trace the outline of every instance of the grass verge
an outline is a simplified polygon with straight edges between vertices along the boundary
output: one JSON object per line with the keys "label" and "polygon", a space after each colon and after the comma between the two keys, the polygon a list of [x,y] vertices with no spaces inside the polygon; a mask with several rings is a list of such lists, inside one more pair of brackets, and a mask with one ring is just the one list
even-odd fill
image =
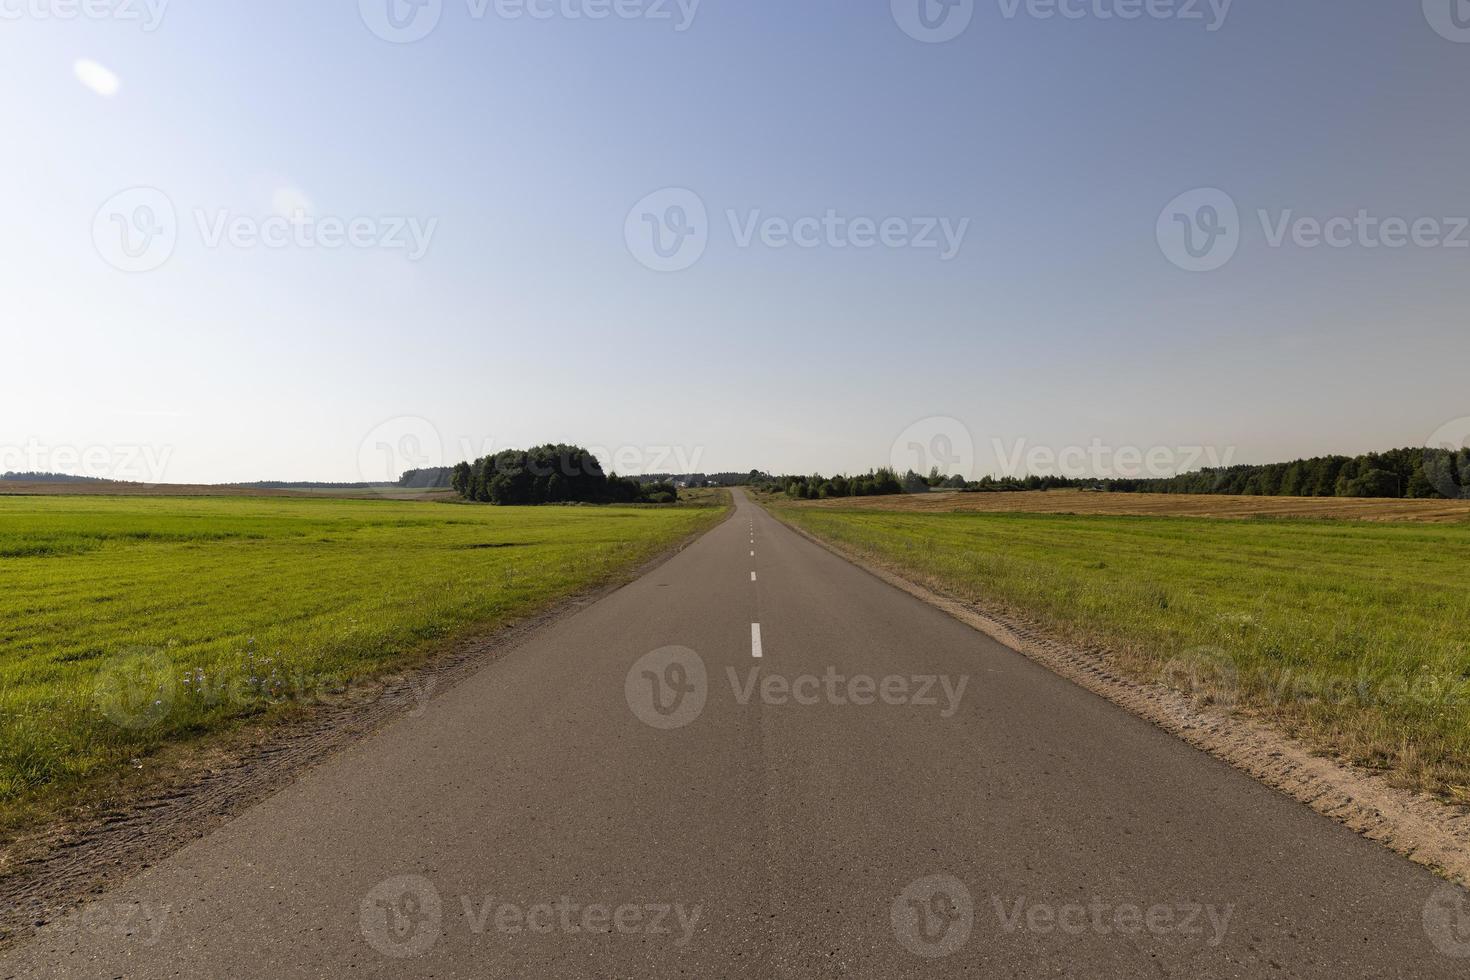
{"label": "grass verge", "polygon": [[563,598],[611,582],[725,516],[728,497],[712,496],[688,506],[502,508],[406,502],[251,498],[0,497],[0,821],[115,774],[149,754],[252,718],[268,717],[311,702],[350,703],[357,684],[419,662],[440,645],[530,616]]}

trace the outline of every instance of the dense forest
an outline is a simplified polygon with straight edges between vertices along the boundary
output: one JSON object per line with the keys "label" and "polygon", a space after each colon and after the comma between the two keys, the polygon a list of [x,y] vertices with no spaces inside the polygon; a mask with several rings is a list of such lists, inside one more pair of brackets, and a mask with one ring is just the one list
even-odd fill
{"label": "dense forest", "polygon": [[515,505],[572,502],[603,503],[671,503],[677,500],[677,489],[672,482],[644,482],[604,473],[598,460],[584,448],[561,444],[550,444],[527,450],[507,450],[472,462],[463,462],[452,468],[451,485],[464,499],[504,505]]}
{"label": "dense forest", "polygon": [[927,477],[911,472],[900,476],[890,469],[879,469],[859,477],[808,475],[788,475],[757,481],[754,485],[798,499],[875,495],[948,489],[976,492],[1021,491],[1079,488],[1116,492],[1237,495],[1455,499],[1470,498],[1470,450],[1420,449],[1407,448],[1356,456],[1324,456],[1285,463],[1208,468],[1166,479],[1076,479],[1048,476],[985,478],[973,482],[932,472]]}
{"label": "dense forest", "polygon": [[451,487],[453,467],[433,467],[435,468],[415,469],[405,471],[398,480],[398,486],[405,488],[420,489],[447,489]]}

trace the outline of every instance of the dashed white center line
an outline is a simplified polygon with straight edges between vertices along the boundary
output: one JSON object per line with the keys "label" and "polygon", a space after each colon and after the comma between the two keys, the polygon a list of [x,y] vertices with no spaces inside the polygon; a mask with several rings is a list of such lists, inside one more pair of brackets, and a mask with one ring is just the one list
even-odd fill
{"label": "dashed white center line", "polygon": [[760,623],[752,623],[751,629],[752,647],[752,654],[753,658],[759,659],[763,657],[762,648]]}
{"label": "dashed white center line", "polygon": [[755,571],[751,571],[750,576],[751,574],[751,581],[753,582],[757,580]]}
{"label": "dashed white center line", "polygon": [[755,552],[753,549],[750,553],[751,557],[753,557],[755,556]]}

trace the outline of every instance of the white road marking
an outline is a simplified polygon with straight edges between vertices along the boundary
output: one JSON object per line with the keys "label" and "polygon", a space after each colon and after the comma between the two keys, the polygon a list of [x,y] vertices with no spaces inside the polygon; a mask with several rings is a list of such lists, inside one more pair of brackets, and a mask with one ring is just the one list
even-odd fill
{"label": "white road marking", "polygon": [[751,574],[751,581],[753,582],[757,580],[756,577],[756,573],[755,571],[751,571],[750,576]]}
{"label": "white road marking", "polygon": [[759,659],[763,657],[760,624],[756,623],[752,623],[751,629],[752,647],[752,654],[753,658]]}
{"label": "white road marking", "polygon": [[753,557],[755,556],[755,552],[753,549],[750,553],[751,557]]}

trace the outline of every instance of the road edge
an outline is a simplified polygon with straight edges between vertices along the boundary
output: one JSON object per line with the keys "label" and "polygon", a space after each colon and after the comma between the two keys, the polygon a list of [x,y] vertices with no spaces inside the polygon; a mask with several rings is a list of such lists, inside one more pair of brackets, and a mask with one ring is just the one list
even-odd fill
{"label": "road edge", "polygon": [[1470,808],[1455,807],[1427,796],[1388,785],[1382,777],[1314,752],[1289,736],[1248,717],[1204,710],[1182,693],[1163,686],[1131,679],[1117,673],[1099,651],[1082,649],[1056,639],[1037,626],[944,593],[941,583],[915,581],[895,568],[822,539],[752,499],[788,529],[890,585],[938,609],[1010,649],[1338,823],[1451,880],[1470,887]]}

